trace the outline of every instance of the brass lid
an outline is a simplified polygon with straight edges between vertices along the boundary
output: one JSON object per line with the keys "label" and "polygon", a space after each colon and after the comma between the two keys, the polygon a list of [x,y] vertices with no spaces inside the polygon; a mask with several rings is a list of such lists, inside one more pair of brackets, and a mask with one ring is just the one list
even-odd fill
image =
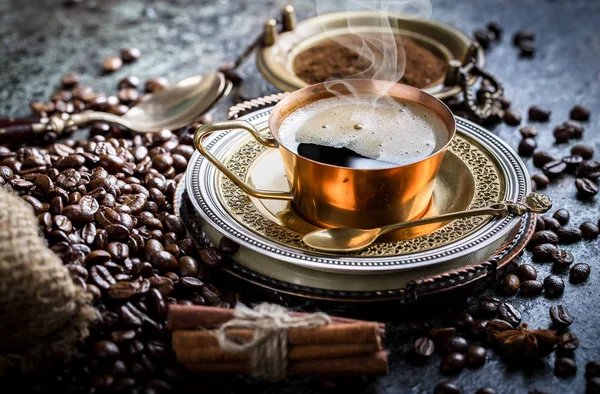
{"label": "brass lid", "polygon": [[[310,18],[298,23],[295,22],[293,7],[287,5],[282,12],[284,25],[280,32],[273,26],[274,20],[269,20],[265,25],[264,36],[256,56],[258,69],[270,83],[283,91],[293,91],[310,85],[295,74],[293,66],[295,57],[306,49],[336,36],[351,34],[348,24],[352,26],[352,33],[360,32],[365,34],[381,32],[379,24],[380,14],[375,11],[351,11],[326,14]],[[475,47],[476,51],[475,65],[483,69],[485,62],[484,53],[474,41],[462,32],[441,22],[415,18],[400,14],[393,14],[393,33],[409,38],[448,61],[447,75],[457,71],[459,67],[470,62]],[[440,99],[446,99],[461,92],[461,88],[456,78],[443,78],[421,89]],[[471,83],[477,78],[473,75]]]}

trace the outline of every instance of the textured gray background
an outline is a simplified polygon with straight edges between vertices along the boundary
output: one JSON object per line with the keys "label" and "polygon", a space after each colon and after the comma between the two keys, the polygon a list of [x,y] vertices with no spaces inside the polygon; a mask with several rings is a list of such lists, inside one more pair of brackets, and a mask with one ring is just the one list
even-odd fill
{"label": "textured gray background", "polygon": [[[46,98],[56,89],[60,76],[68,72],[82,73],[84,83],[106,93],[114,93],[119,79],[127,75],[137,75],[141,80],[154,76],[165,76],[174,81],[189,75],[216,70],[219,65],[235,59],[260,31],[263,22],[270,16],[278,16],[279,10],[286,2],[261,0],[245,1],[238,0],[202,1],[183,0],[163,1],[126,0],[83,1],[75,7],[64,7],[61,0],[0,0],[0,115],[27,115],[29,101]],[[600,149],[600,40],[598,32],[600,20],[600,1],[594,0],[511,0],[432,0],[434,18],[448,23],[468,33],[492,20],[500,22],[505,28],[503,40],[488,52],[488,69],[497,74],[505,84],[506,94],[524,115],[529,104],[542,104],[552,109],[551,122],[540,125],[541,135],[537,138],[540,148],[567,155],[569,145],[553,145],[552,128],[568,118],[568,111],[576,103],[592,108],[592,119],[586,126],[585,141]],[[574,286],[567,282],[564,296],[558,300],[549,300],[542,297],[526,300],[517,296],[510,300],[522,310],[524,320],[534,327],[547,327],[549,323],[548,306],[561,302],[569,307],[576,320],[570,329],[580,337],[581,347],[577,352],[578,372],[575,378],[559,379],[552,375],[553,356],[537,367],[526,370],[513,370],[492,354],[483,368],[474,371],[466,370],[453,379],[443,378],[438,372],[439,354],[425,367],[412,367],[405,357],[411,342],[400,324],[392,323],[386,344],[390,351],[390,375],[377,380],[351,380],[349,385],[338,387],[342,392],[396,393],[400,392],[427,393],[441,380],[453,380],[467,393],[474,393],[478,387],[489,385],[504,393],[525,393],[534,389],[557,393],[584,393],[586,384],[583,375],[585,361],[600,359],[600,273],[598,240],[569,247],[577,260],[592,264],[592,277],[586,284]],[[572,223],[599,219],[598,199],[583,203],[576,200],[572,177],[565,176],[545,191],[554,199],[556,208],[563,207],[573,211]],[[315,379],[294,380],[274,385],[250,383],[236,379],[224,379],[223,392],[305,393],[336,390]],[[144,54],[139,61],[107,76],[101,74],[101,64],[105,57],[118,54],[120,47],[137,46]],[[511,34],[524,26],[537,33],[538,54],[532,59],[520,59],[516,50],[511,44]],[[263,80],[250,59],[242,70],[246,79],[240,93],[245,97],[253,97],[276,91]],[[515,149],[520,139],[518,128],[501,125],[493,129]],[[315,13],[315,0],[292,1],[301,19]],[[331,10],[345,9],[346,0],[326,1]],[[226,101],[215,111],[216,118],[224,118],[230,103]],[[388,306],[387,317],[399,319],[404,312]],[[550,272],[550,266],[536,265],[542,279]],[[528,159],[529,169],[536,172]],[[527,253],[522,261],[530,260]]]}

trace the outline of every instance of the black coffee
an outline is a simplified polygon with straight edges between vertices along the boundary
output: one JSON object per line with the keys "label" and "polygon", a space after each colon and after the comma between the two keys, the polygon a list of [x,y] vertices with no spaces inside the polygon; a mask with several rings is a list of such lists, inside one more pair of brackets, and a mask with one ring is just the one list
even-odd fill
{"label": "black coffee", "polygon": [[395,167],[398,166],[397,164],[375,160],[361,155],[347,148],[341,147],[339,148],[307,143],[300,143],[297,148],[297,153],[306,158],[326,164],[337,166],[359,169],[375,169]]}

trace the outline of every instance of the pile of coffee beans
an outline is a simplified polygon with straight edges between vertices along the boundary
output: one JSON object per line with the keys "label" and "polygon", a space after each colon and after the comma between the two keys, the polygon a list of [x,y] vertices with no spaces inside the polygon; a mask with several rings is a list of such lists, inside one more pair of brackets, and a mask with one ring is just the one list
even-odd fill
{"label": "pile of coffee beans", "polygon": [[[13,149],[0,146],[0,187],[14,190],[33,207],[41,229],[50,247],[61,259],[72,275],[74,282],[88,293],[97,312],[98,319],[81,351],[81,355],[68,366],[57,364],[50,381],[31,379],[26,392],[58,386],[61,392],[168,392],[175,389],[181,373],[172,353],[169,335],[165,327],[168,304],[234,306],[239,295],[225,290],[219,283],[216,268],[224,262],[227,254],[236,252],[238,245],[225,239],[218,248],[207,248],[188,236],[182,219],[174,213],[172,203],[176,187],[194,150],[191,137],[184,129],[181,137],[166,129],[154,134],[134,135],[104,123],[92,125],[90,140],[52,142]],[[62,78],[62,87],[50,103],[42,103],[48,115],[63,108],[92,108],[106,110],[114,100],[78,85],[80,77],[70,74]],[[137,78],[129,77],[119,83],[120,90],[114,101],[116,105],[129,106],[137,100],[134,93],[139,83]],[[157,78],[146,83],[147,90],[157,91],[167,82]],[[132,89],[126,96],[122,89]]]}

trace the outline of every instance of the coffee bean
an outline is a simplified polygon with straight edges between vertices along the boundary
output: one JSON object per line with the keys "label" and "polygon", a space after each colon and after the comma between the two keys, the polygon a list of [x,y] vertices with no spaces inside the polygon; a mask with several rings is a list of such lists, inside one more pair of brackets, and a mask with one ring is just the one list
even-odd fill
{"label": "coffee bean", "polygon": [[115,358],[119,356],[120,352],[118,346],[113,342],[107,340],[103,340],[95,343],[93,351],[94,356],[101,358]]}
{"label": "coffee bean", "polygon": [[190,276],[195,277],[198,275],[199,267],[197,261],[193,258],[189,256],[184,256],[179,258],[178,263],[178,271],[181,276]]}
{"label": "coffee bean", "polygon": [[139,94],[136,89],[132,88],[123,88],[118,91],[117,96],[119,98],[120,102],[124,104],[128,104],[136,100],[139,96]]}
{"label": "coffee bean", "polygon": [[550,181],[548,177],[544,174],[542,173],[538,173],[533,175],[531,179],[535,182],[539,190],[540,189],[544,189],[549,185]]}
{"label": "coffee bean", "polygon": [[518,111],[509,109],[504,112],[503,120],[507,125],[516,126],[520,124],[522,119],[521,115]]}
{"label": "coffee bean", "polygon": [[538,232],[534,233],[528,244],[530,248],[543,244],[554,244],[554,245],[558,244],[559,240],[558,236],[553,232],[549,230],[545,230]]}
{"label": "coffee bean", "polygon": [[434,389],[434,394],[460,394],[461,390],[454,384],[449,382],[442,382],[437,385]]}
{"label": "coffee bean", "polygon": [[152,78],[146,81],[145,84],[145,91],[153,93],[157,93],[165,89],[168,84],[168,80],[166,78],[162,77],[155,77],[157,78]]}
{"label": "coffee bean", "polygon": [[510,295],[515,294],[518,290],[520,285],[520,281],[519,279],[516,275],[510,274],[504,278],[500,285],[500,290],[505,294]]}
{"label": "coffee bean", "polygon": [[554,326],[560,329],[564,329],[573,323],[573,318],[566,306],[560,305],[553,305],[550,309],[549,313]]}
{"label": "coffee bean", "polygon": [[434,342],[430,339],[425,337],[421,337],[416,339],[413,346],[413,351],[416,356],[420,358],[426,358],[430,357],[433,353],[435,349]]}
{"label": "coffee bean", "polygon": [[125,48],[121,50],[121,59],[125,62],[132,62],[137,60],[140,58],[141,54],[140,50],[137,48]]}
{"label": "coffee bean", "polygon": [[560,335],[557,344],[557,355],[564,356],[572,356],[573,352],[579,347],[579,341],[576,335],[572,333],[567,332]]}
{"label": "coffee bean", "polygon": [[578,197],[585,199],[593,198],[598,193],[599,189],[593,181],[589,179],[585,178],[577,178],[575,181],[575,185],[578,193]]}
{"label": "coffee bean", "polygon": [[566,171],[567,165],[561,160],[557,160],[546,163],[542,168],[543,173],[549,177],[550,178],[555,178],[562,174],[562,173]]}
{"label": "coffee bean", "polygon": [[499,306],[498,313],[498,318],[507,322],[515,327],[520,323],[521,319],[521,314],[512,304],[504,302]]}
{"label": "coffee bean", "polygon": [[451,325],[455,327],[459,330],[465,330],[469,329],[472,325],[474,321],[473,317],[468,313],[464,311],[454,311],[449,315]]}
{"label": "coffee bean", "polygon": [[545,223],[545,229],[548,230],[555,232],[561,227],[561,223],[556,219],[554,217],[544,216],[543,219]]}
{"label": "coffee bean", "polygon": [[479,299],[478,304],[479,311],[483,312],[485,314],[490,315],[494,315],[497,313],[498,309],[502,302],[498,298],[487,296]]}
{"label": "coffee bean", "polygon": [[66,89],[70,89],[73,88],[79,84],[80,80],[80,75],[75,73],[70,73],[61,77],[61,83],[62,87]]}
{"label": "coffee bean", "polygon": [[536,127],[532,126],[524,126],[519,129],[519,131],[523,138],[533,138],[537,136],[538,134],[538,130]]}
{"label": "coffee bean", "polygon": [[149,261],[155,268],[164,272],[168,271],[172,271],[177,269],[178,265],[177,260],[174,256],[169,253],[165,251],[156,251],[150,255]]}
{"label": "coffee bean", "polygon": [[464,354],[459,353],[455,352],[449,354],[443,358],[440,364],[440,373],[444,375],[455,375],[459,373],[464,367],[466,363]]}
{"label": "coffee bean", "polygon": [[517,275],[520,281],[525,282],[523,281],[533,280],[537,279],[537,272],[535,268],[531,265],[529,264],[523,264],[521,265],[520,265],[517,271]]}
{"label": "coffee bean", "polygon": [[110,286],[108,290],[108,294],[112,299],[117,300],[127,300],[137,295],[140,290],[140,285],[136,282],[121,281],[115,283]]}
{"label": "coffee bean", "polygon": [[520,290],[520,295],[528,297],[532,296],[536,296],[542,293],[543,289],[543,283],[537,280],[526,280],[521,283]]}
{"label": "coffee bean", "polygon": [[486,349],[480,346],[473,346],[468,349],[465,357],[466,365],[470,368],[476,368],[480,367],[484,364],[486,359],[487,353]]}
{"label": "coffee bean", "polygon": [[537,143],[535,139],[531,138],[525,138],[523,139],[522,139],[518,147],[518,151],[519,155],[524,156],[531,156],[537,147]]}
{"label": "coffee bean", "polygon": [[561,377],[565,377],[572,376],[576,374],[577,368],[575,361],[569,358],[565,357],[558,357],[555,361],[554,372],[556,376]]}
{"label": "coffee bean", "polygon": [[109,57],[104,60],[103,65],[102,67],[104,72],[108,73],[113,72],[118,70],[122,67],[123,63],[122,59],[118,57]]}
{"label": "coffee bean", "polygon": [[570,269],[569,278],[570,282],[575,284],[585,282],[590,275],[591,269],[589,265],[584,263],[577,263]]}
{"label": "coffee bean", "polygon": [[569,244],[577,242],[581,240],[582,236],[582,231],[578,228],[574,226],[564,226],[557,230],[556,233],[559,237],[560,243]]}
{"label": "coffee bean", "polygon": [[544,279],[544,287],[545,293],[548,297],[553,298],[558,297],[562,295],[564,291],[564,281],[558,276],[554,275],[550,275]]}
{"label": "coffee bean", "polygon": [[226,237],[222,237],[219,243],[219,247],[222,252],[229,255],[233,255],[234,254],[239,250],[240,246],[234,241]]}
{"label": "coffee bean", "polygon": [[445,352],[449,353],[456,352],[461,353],[465,353],[468,348],[468,344],[465,338],[459,336],[455,336],[448,339],[444,344],[444,348]]}
{"label": "coffee bean", "polygon": [[559,160],[559,158],[546,151],[536,151],[533,156],[533,162],[536,167],[541,168],[546,164],[554,161]]}
{"label": "coffee bean", "polygon": [[155,318],[159,319],[165,317],[167,313],[167,307],[163,296],[161,292],[158,288],[152,288],[149,293],[146,297],[146,304],[148,308],[148,313]]}
{"label": "coffee bean", "polygon": [[587,222],[582,223],[579,228],[581,231],[582,237],[585,239],[590,239],[588,240],[596,239],[600,232],[599,226],[594,223],[589,221],[585,221]]}
{"label": "coffee bean", "polygon": [[104,227],[107,233],[110,241],[114,241],[125,242],[129,239],[130,233],[128,228],[121,224],[114,224]]}
{"label": "coffee bean", "polygon": [[181,285],[184,290],[189,293],[196,293],[201,291],[203,286],[204,286],[203,282],[196,278],[188,276],[183,276],[185,277],[181,277],[180,282]]}
{"label": "coffee bean", "polygon": [[545,224],[543,219],[541,215],[536,215],[535,232],[543,231],[545,228]]}
{"label": "coffee bean", "polygon": [[560,209],[555,212],[554,213],[552,217],[558,221],[562,226],[567,225],[570,219],[570,213],[565,209]]}
{"label": "coffee bean", "polygon": [[513,36],[513,45],[517,45],[524,40],[530,41],[534,41],[536,37],[535,35],[536,34],[531,31],[527,30],[518,30]]}
{"label": "coffee bean", "polygon": [[586,380],[586,394],[599,394],[600,392],[600,378],[598,377],[594,377]]}
{"label": "coffee bean", "polygon": [[489,48],[490,42],[493,40],[494,36],[491,32],[485,29],[477,29],[473,32],[474,37],[481,46],[484,50],[485,49]]}
{"label": "coffee bean", "polygon": [[600,178],[600,162],[593,160],[584,160],[580,165],[578,169],[578,176],[584,178],[588,179],[593,180]]}
{"label": "coffee bean", "polygon": [[594,154],[594,149],[592,146],[580,144],[576,144],[578,145],[574,145],[571,149],[571,155],[573,155],[580,156],[583,160],[587,160],[592,159],[592,158]]}
{"label": "coffee bean", "polygon": [[[489,387],[481,387],[483,388],[479,388],[475,393],[476,394],[497,394],[497,392],[493,389]],[[534,394],[532,393],[531,393],[529,394]]]}
{"label": "coffee bean", "polygon": [[203,263],[211,266],[215,266],[219,265],[224,262],[224,257],[223,253],[219,250],[215,248],[210,248],[200,251],[200,257]]}
{"label": "coffee bean", "polygon": [[562,158],[563,164],[564,162],[567,166],[566,170],[569,172],[574,173],[576,172],[579,166],[583,161],[583,157],[576,155],[572,155],[570,156],[566,156]]}
{"label": "coffee bean", "polygon": [[519,42],[518,46],[520,50],[520,56],[525,57],[531,57],[535,54],[536,50],[535,44],[534,41],[527,40],[523,40]]}
{"label": "coffee bean", "polygon": [[508,322],[504,320],[498,319],[491,319],[486,325],[486,330],[491,333],[496,333],[514,329],[513,325]]}
{"label": "coffee bean", "polygon": [[552,256],[553,268],[557,271],[563,271],[569,268],[569,266],[573,263],[574,259],[573,255],[569,252],[565,250],[560,249],[555,251]]}
{"label": "coffee bean", "polygon": [[589,361],[586,365],[586,373],[585,375],[586,379],[597,378],[595,377],[600,377],[600,361]]}
{"label": "coffee bean", "polygon": [[120,80],[118,84],[118,89],[133,88],[135,89],[139,86],[140,82],[138,78],[134,76],[127,76]]}
{"label": "coffee bean", "polygon": [[110,253],[112,260],[117,262],[121,262],[129,257],[129,249],[126,243],[119,242],[111,242],[107,244],[106,250]]}
{"label": "coffee bean", "polygon": [[103,250],[94,250],[94,251],[87,255],[85,260],[85,264],[89,266],[92,265],[100,265],[105,263],[106,262],[110,261],[111,257],[110,253],[107,252]]}
{"label": "coffee bean", "polygon": [[590,110],[587,108],[580,105],[576,105],[571,109],[570,113],[570,117],[572,120],[581,121],[588,121],[590,116]]}
{"label": "coffee bean", "polygon": [[90,268],[89,274],[90,272],[90,277],[94,284],[103,290],[108,290],[109,287],[116,282],[110,273],[104,266],[100,265],[95,265]]}
{"label": "coffee bean", "polygon": [[546,122],[550,119],[551,111],[543,106],[535,105],[531,106],[528,110],[528,116],[530,121],[545,122]]}
{"label": "coffee bean", "polygon": [[65,216],[63,215],[55,215],[53,219],[53,227],[58,230],[64,231],[66,233],[70,233],[73,229],[71,221]]}

